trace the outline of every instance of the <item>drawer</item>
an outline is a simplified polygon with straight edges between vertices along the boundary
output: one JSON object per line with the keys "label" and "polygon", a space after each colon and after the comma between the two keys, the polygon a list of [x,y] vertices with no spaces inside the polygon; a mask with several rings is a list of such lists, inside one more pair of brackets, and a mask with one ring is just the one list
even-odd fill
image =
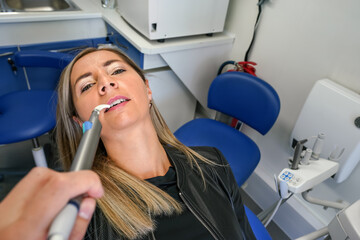
{"label": "drawer", "polygon": [[132,59],[141,69],[146,70],[158,68],[168,66],[168,65],[160,55],[161,54],[146,54],[142,53],[137,49],[127,40],[124,37],[108,24],[106,24],[109,41],[118,47]]}

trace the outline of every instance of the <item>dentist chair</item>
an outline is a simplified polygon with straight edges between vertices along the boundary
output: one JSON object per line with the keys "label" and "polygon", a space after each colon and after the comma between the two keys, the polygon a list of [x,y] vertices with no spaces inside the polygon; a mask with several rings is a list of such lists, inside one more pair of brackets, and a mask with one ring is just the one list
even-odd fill
{"label": "dentist chair", "polygon": [[[246,124],[264,135],[271,129],[277,118],[280,110],[280,100],[275,90],[267,83],[259,78],[247,73],[239,72],[227,72],[217,76],[213,81],[208,92],[208,107],[222,113],[235,118]],[[260,151],[256,143],[242,132],[224,123],[211,119],[200,118],[192,120],[181,127],[173,134],[183,143],[188,146],[212,146],[218,148],[224,155],[233,171],[236,180],[239,186],[245,182],[255,169],[260,160]],[[271,239],[269,234],[261,222],[251,210],[245,206],[245,211],[250,224],[257,239]]]}
{"label": "dentist chair", "polygon": [[[55,117],[57,98],[55,90],[36,90],[30,89],[26,90],[14,91],[0,96],[0,145],[13,143],[32,139],[34,149],[32,149],[34,159],[37,166],[48,167],[43,149],[39,144],[38,137],[52,130],[56,126]],[[53,68],[62,70],[72,59],[72,55],[63,53],[43,51],[32,51],[32,50],[16,52],[13,57],[13,61],[17,67],[38,67]],[[47,81],[47,79],[37,79],[37,81]]]}

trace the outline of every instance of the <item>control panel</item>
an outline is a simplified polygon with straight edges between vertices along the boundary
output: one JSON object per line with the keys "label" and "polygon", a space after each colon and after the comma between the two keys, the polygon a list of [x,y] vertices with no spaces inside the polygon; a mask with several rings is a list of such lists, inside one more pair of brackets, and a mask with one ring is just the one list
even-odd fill
{"label": "control panel", "polygon": [[338,171],[339,165],[337,162],[321,158],[317,160],[310,160],[308,164],[299,164],[298,168],[299,169],[295,170],[288,168],[283,169],[278,176],[278,182],[286,182],[288,186],[288,191],[294,193],[300,193],[310,189],[332,176]]}

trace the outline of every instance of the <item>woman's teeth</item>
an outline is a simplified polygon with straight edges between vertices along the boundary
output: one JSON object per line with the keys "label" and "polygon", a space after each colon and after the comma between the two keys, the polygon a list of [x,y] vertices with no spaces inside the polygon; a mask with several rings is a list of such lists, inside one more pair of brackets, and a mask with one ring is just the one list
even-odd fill
{"label": "woman's teeth", "polygon": [[128,101],[125,99],[119,99],[115,101],[110,105],[110,108],[114,106],[122,103],[123,102]]}
{"label": "woman's teeth", "polygon": [[119,99],[110,104],[110,108],[106,109],[106,111],[104,112],[106,112],[111,108],[115,106],[124,102],[129,101],[129,99]]}

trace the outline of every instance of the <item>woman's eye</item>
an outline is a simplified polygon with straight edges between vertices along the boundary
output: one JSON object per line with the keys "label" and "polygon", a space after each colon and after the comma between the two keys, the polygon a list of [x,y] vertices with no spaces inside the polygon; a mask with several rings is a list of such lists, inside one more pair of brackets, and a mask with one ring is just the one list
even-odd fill
{"label": "woman's eye", "polygon": [[124,69],[117,69],[111,74],[114,75],[119,74],[125,71]]}
{"label": "woman's eye", "polygon": [[81,93],[82,93],[86,91],[91,88],[91,87],[95,84],[91,83],[86,85],[81,89]]}

